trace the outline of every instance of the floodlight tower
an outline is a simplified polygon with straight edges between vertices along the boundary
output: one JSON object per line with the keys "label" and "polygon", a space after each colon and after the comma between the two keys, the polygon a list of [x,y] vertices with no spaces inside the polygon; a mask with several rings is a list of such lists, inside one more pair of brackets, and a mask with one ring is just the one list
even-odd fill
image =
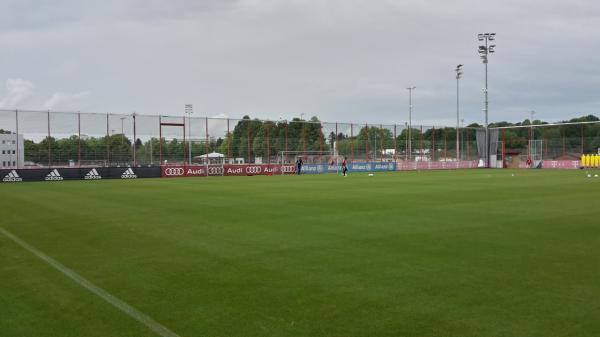
{"label": "floodlight tower", "polygon": [[460,138],[459,133],[460,127],[459,123],[460,119],[459,106],[459,81],[461,77],[463,74],[462,70],[463,64],[458,64],[455,70],[456,72],[456,84],[457,102],[456,100],[457,108],[456,129],[456,157],[458,162],[460,159]]}
{"label": "floodlight tower", "polygon": [[484,110],[485,116],[485,145],[486,167],[489,168],[490,166],[490,141],[489,136],[488,113],[488,108],[489,104],[488,97],[488,58],[489,54],[494,53],[496,45],[490,45],[488,41],[494,41],[496,33],[479,33],[478,36],[478,40],[481,42],[485,41],[485,44],[479,46],[478,51],[483,62],[485,67],[485,86],[484,90],[485,100]]}
{"label": "floodlight tower", "polygon": [[412,100],[412,91],[416,89],[416,85],[411,87],[406,88],[409,92],[409,112],[408,133],[408,147],[409,159],[413,158],[412,157],[412,134],[411,136],[412,130],[412,107],[413,109]]}

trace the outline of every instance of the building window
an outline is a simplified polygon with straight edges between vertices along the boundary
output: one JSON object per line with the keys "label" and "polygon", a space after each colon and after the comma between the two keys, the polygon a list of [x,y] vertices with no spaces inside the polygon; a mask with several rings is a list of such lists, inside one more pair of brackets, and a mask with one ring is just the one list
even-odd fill
{"label": "building window", "polygon": [[13,166],[16,166],[16,162],[14,160],[13,162]]}
{"label": "building window", "polygon": [[15,154],[15,150],[12,150],[12,154]]}
{"label": "building window", "polygon": [[1,162],[3,163],[2,166],[5,167],[6,166],[6,162],[5,161]]}
{"label": "building window", "polygon": [[16,142],[14,139],[12,142],[13,145],[17,143]]}
{"label": "building window", "polygon": [[6,144],[6,141],[4,140],[2,140],[2,144]]}
{"label": "building window", "polygon": [[6,151],[4,150],[2,150],[2,154],[6,154]]}

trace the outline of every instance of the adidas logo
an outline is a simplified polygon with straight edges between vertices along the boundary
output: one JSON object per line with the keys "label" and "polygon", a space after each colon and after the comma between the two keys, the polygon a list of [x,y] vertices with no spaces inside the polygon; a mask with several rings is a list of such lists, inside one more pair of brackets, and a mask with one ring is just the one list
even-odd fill
{"label": "adidas logo", "polygon": [[86,180],[93,180],[102,179],[101,175],[99,175],[99,174],[95,168],[94,168],[87,173],[84,178]]}
{"label": "adidas logo", "polygon": [[128,168],[121,176],[122,179],[133,179],[137,178],[137,175],[135,174],[131,168]]}
{"label": "adidas logo", "polygon": [[22,179],[15,170],[13,170],[5,176],[2,180],[4,182],[21,182],[22,180]]}
{"label": "adidas logo", "polygon": [[56,169],[52,170],[45,178],[46,181],[60,181],[64,179]]}

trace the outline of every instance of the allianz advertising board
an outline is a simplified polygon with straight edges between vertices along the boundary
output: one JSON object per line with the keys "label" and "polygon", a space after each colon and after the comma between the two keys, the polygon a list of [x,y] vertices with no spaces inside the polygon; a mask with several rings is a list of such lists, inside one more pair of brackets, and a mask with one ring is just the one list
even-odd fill
{"label": "allianz advertising board", "polygon": [[[386,171],[395,171],[396,167],[395,163],[391,162],[371,162],[367,163],[351,163],[347,166],[350,172],[363,172]],[[341,172],[341,165],[314,164],[304,164],[302,167],[302,174],[309,174],[332,173]]]}

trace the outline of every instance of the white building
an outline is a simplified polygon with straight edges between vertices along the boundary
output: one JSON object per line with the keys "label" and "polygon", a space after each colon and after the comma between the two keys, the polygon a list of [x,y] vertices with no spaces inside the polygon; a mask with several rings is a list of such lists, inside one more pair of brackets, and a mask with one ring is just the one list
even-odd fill
{"label": "white building", "polygon": [[24,142],[23,135],[21,134],[17,136],[16,134],[0,134],[0,169],[15,168],[22,167],[24,162]]}

